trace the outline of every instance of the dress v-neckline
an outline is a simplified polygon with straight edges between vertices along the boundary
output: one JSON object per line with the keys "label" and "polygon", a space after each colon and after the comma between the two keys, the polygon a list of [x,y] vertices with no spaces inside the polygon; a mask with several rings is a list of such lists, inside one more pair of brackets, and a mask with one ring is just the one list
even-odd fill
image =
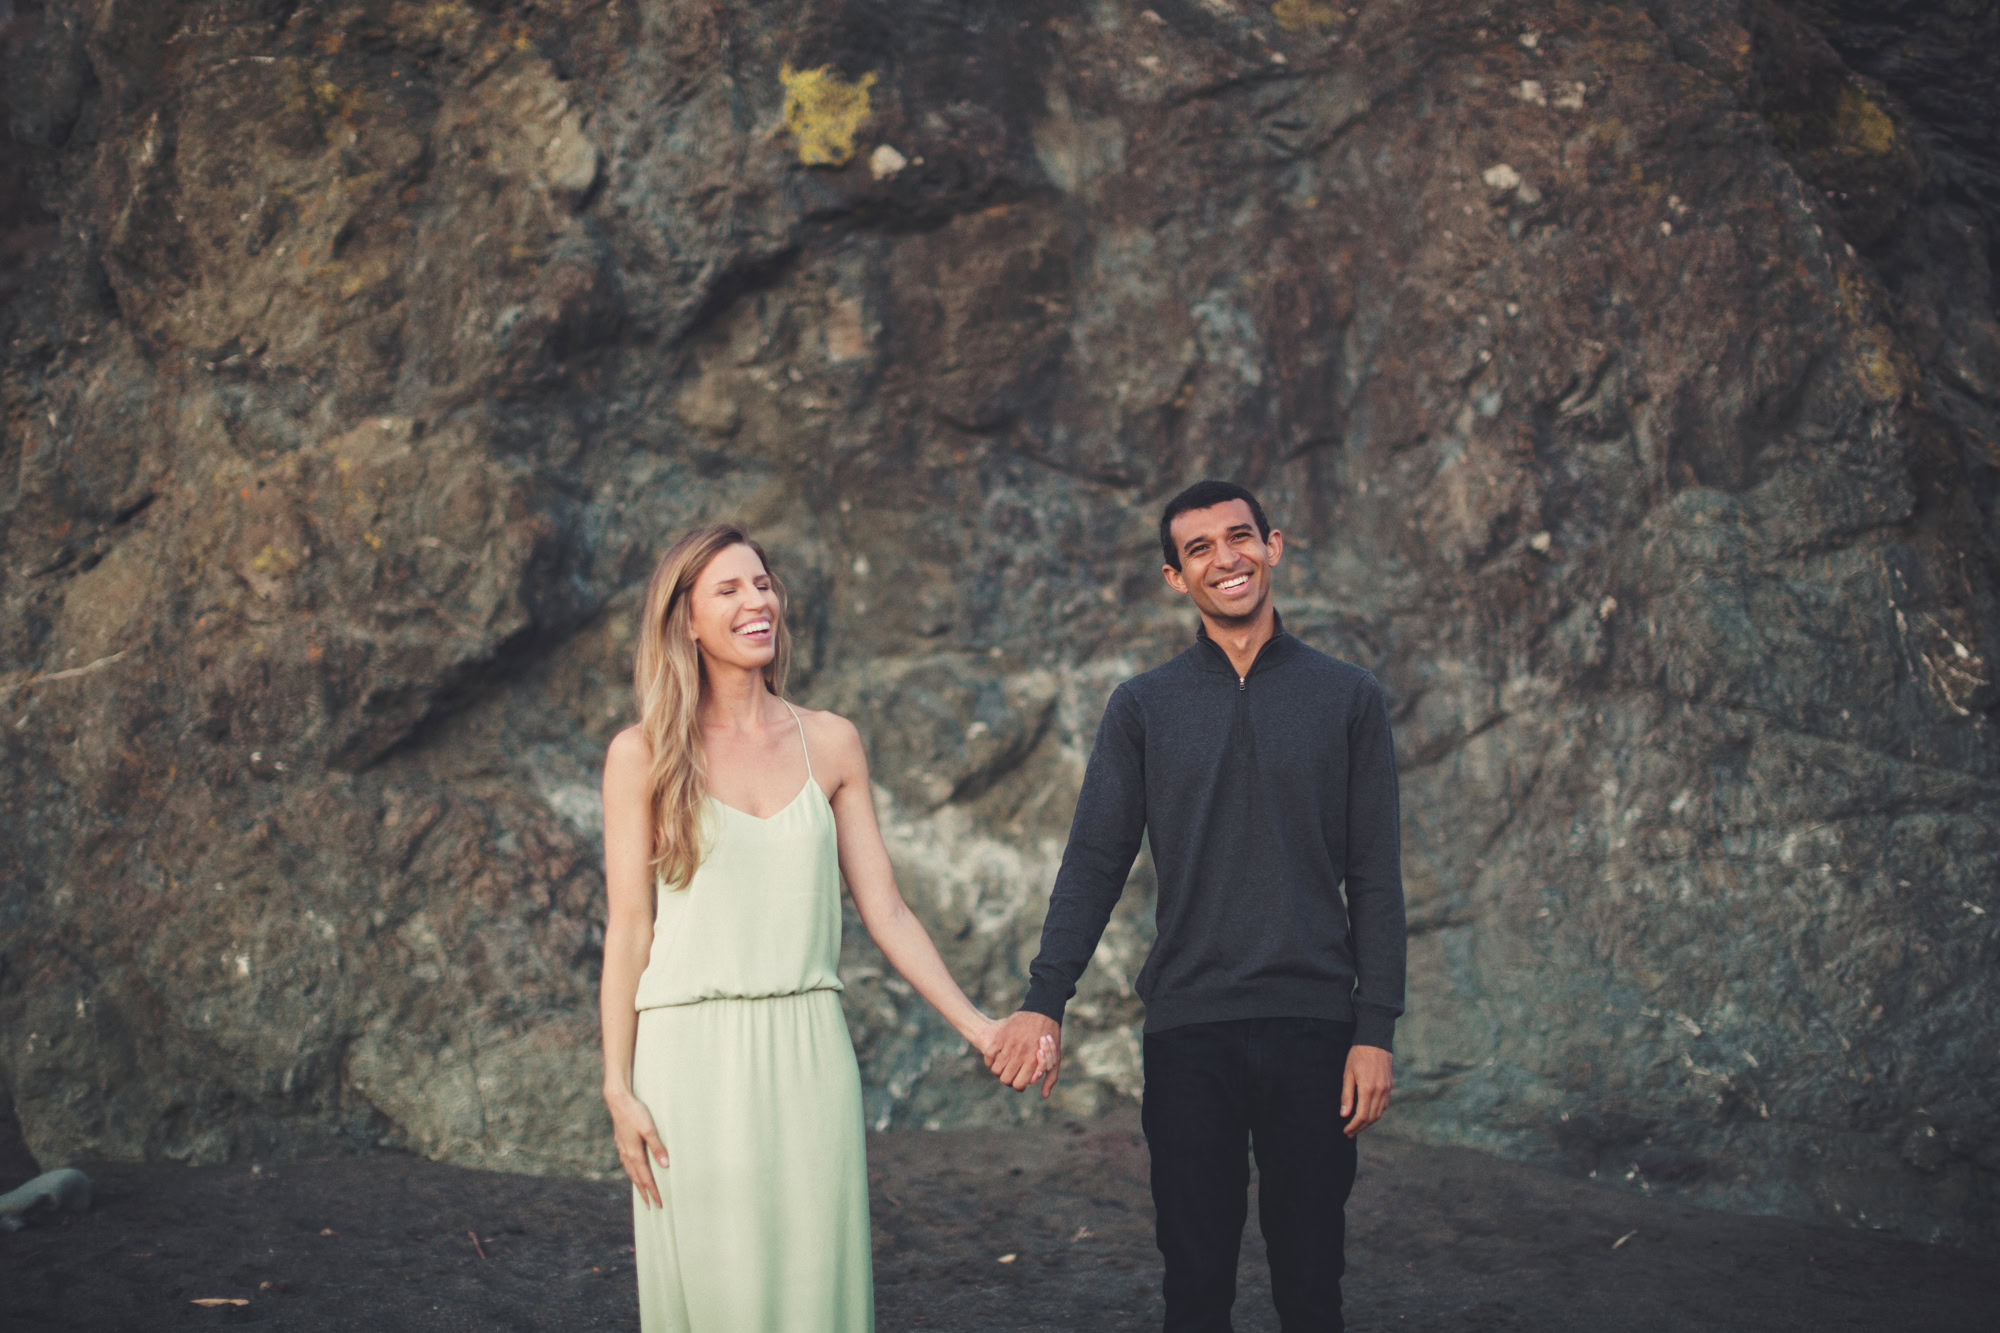
{"label": "dress v-neckline", "polygon": [[786,813],[806,795],[808,789],[817,784],[809,772],[804,783],[800,789],[790,801],[768,815],[759,816],[728,803],[711,794],[708,798],[724,809],[756,822],[767,823]]}
{"label": "dress v-neckline", "polygon": [[[723,801],[711,793],[708,798],[724,808],[759,823],[768,823],[791,810],[805,796],[807,789],[817,785],[812,769],[809,745],[806,740],[804,725],[797,712],[789,703],[781,699],[798,729],[802,752],[806,762],[806,776],[803,784],[797,793],[784,805],[765,816],[756,815]],[[826,799],[823,789],[821,798]]]}

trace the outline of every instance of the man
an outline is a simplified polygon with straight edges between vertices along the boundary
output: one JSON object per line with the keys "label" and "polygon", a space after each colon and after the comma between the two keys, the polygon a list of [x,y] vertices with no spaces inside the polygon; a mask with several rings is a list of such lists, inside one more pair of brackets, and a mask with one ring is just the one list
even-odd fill
{"label": "man", "polygon": [[1204,480],[1169,501],[1160,521],[1165,581],[1199,611],[1197,639],[1181,656],[1116,688],[1096,737],[1022,1010],[1007,1019],[988,1067],[1018,1091],[1036,1077],[1038,1055],[1050,1061],[1041,1088],[1046,1098],[1060,1075],[1060,1019],[1121,892],[1143,835],[1149,834],[1158,880],[1157,941],[1135,987],[1145,1004],[1143,1126],[1149,1144],[1168,1333],[1228,1331],[1253,1150],[1275,1303],[1284,1333],[1340,1329],[1345,1205],[1356,1173],[1355,1137],[1383,1115],[1392,1085],[1392,1031],[1402,1007],[1405,949],[1396,765],[1384,694],[1369,672],[1316,651],[1285,632],[1269,595],[1284,540],[1245,488]]}

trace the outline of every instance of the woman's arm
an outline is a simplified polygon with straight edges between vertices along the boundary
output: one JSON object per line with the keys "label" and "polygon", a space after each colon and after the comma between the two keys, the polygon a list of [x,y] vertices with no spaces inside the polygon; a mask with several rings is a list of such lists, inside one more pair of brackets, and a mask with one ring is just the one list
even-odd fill
{"label": "woman's arm", "polygon": [[651,951],[654,909],[651,865],[650,746],[635,726],[615,736],[607,754],[602,786],[605,872],[608,899],[600,988],[600,1010],[604,1067],[603,1093],[612,1119],[621,1164],[637,1190],[652,1205],[662,1204],[645,1158],[649,1150],[661,1166],[669,1164],[666,1150],[650,1113],[632,1092],[632,1074],[637,1027],[636,992]]}
{"label": "woman's arm", "polygon": [[838,782],[830,799],[836,821],[840,867],[867,932],[893,967],[961,1036],[984,1054],[997,1033],[998,1024],[978,1010],[955,982],[922,923],[911,912],[898,891],[874,809],[865,753],[857,730],[844,719],[829,713],[815,716],[815,749]]}

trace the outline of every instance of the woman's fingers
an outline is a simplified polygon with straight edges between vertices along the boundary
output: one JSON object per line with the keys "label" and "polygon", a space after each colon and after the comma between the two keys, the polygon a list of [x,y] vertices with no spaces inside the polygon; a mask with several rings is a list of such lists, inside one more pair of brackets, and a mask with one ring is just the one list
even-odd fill
{"label": "woman's fingers", "polygon": [[1028,1082],[1040,1082],[1054,1066],[1057,1059],[1057,1050],[1054,1038],[1044,1035],[1037,1041],[1035,1063]]}
{"label": "woman's fingers", "polygon": [[621,1163],[638,1194],[651,1207],[663,1206],[656,1183],[651,1174],[643,1151],[628,1152],[621,1149]]}
{"label": "woman's fingers", "polygon": [[652,1168],[655,1161],[661,1169],[668,1166],[669,1158],[662,1137],[648,1114],[641,1108],[614,1111],[614,1138],[622,1167],[641,1197],[651,1206],[664,1206]]}

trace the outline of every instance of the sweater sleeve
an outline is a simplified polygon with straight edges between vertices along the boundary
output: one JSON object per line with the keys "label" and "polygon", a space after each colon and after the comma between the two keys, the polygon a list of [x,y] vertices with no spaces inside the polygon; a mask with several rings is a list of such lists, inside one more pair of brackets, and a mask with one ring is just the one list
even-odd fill
{"label": "sweater sleeve", "polygon": [[1023,1008],[1046,1015],[1058,1023],[1122,893],[1145,827],[1144,736],[1142,709],[1124,684],[1112,695],[1094,742],[1074,815],[1072,827],[1043,926],[1039,951],[1030,968],[1030,982]]}
{"label": "sweater sleeve", "polygon": [[1394,745],[1383,690],[1371,675],[1357,695],[1348,726],[1345,894],[1357,975],[1355,995],[1355,1043],[1392,1049],[1394,1023],[1404,1008],[1406,925],[1400,858],[1399,787]]}

